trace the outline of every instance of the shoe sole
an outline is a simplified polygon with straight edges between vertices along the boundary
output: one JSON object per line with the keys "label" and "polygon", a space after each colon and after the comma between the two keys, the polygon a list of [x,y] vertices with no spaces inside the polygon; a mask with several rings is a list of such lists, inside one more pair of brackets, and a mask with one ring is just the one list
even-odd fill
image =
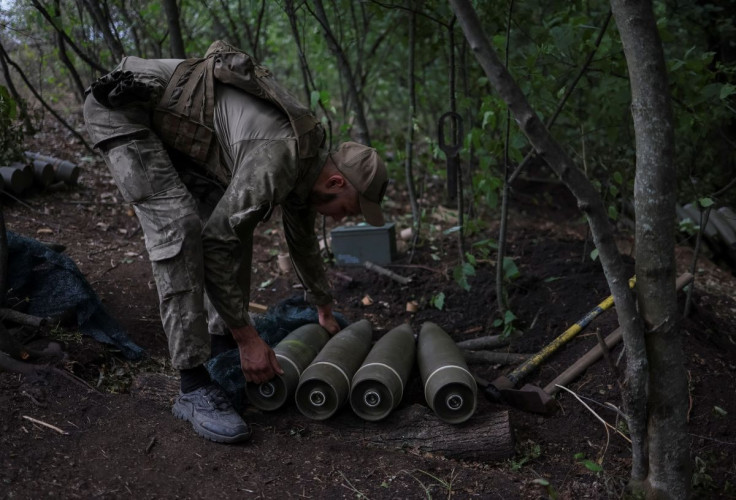
{"label": "shoe sole", "polygon": [[191,423],[195,433],[204,438],[217,443],[231,444],[246,441],[250,439],[252,432],[243,433],[233,436],[225,436],[213,433],[191,421],[183,410],[179,409],[176,404],[172,408],[172,414],[177,418],[181,420],[188,421]]}

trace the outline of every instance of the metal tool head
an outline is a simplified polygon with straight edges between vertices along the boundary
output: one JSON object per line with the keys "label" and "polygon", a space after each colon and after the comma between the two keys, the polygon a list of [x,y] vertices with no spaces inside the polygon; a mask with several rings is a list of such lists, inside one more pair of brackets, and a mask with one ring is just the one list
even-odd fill
{"label": "metal tool head", "polygon": [[531,412],[543,414],[548,414],[552,412],[554,399],[541,388],[531,384],[526,384],[520,389],[507,388],[499,390],[502,400],[515,408]]}

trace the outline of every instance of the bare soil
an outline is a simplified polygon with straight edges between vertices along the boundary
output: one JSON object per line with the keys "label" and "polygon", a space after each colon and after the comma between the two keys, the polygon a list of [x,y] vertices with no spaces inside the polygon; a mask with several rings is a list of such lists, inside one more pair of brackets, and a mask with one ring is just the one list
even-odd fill
{"label": "bare soil", "polygon": [[[31,380],[13,372],[0,375],[0,498],[203,498],[502,498],[620,498],[631,463],[626,439],[602,426],[599,417],[622,429],[616,413],[602,404],[621,405],[617,377],[625,362],[620,344],[611,354],[616,368],[600,360],[569,387],[581,400],[565,392],[557,396],[558,407],[551,417],[531,414],[479,397],[477,417],[508,410],[516,448],[515,457],[492,463],[451,459],[407,447],[376,447],[340,428],[347,423],[358,427],[360,420],[345,406],[334,420],[318,424],[302,416],[292,404],[271,414],[248,408],[244,416],[256,429],[251,443],[232,446],[211,443],[195,435],[188,423],[175,419],[169,412],[178,381],[170,365],[149,264],[137,222],[129,207],[120,203],[117,190],[100,159],[88,153],[64,131],[51,127],[28,143],[28,148],[80,163],[84,170],[79,186],[61,191],[31,194],[21,203],[3,199],[7,229],[49,243],[61,244],[132,339],[149,353],[145,361],[129,362],[113,349],[77,334],[72,327],[45,333],[64,342],[68,358],[62,367],[90,385],[57,375]],[[588,257],[591,245],[573,199],[558,184],[530,182],[517,185],[512,196],[508,255],[513,257],[521,275],[509,286],[509,299],[521,336],[510,345],[513,352],[533,353],[545,346],[609,294],[600,266]],[[469,277],[470,291],[463,291],[451,276],[458,261],[457,233],[442,234],[455,224],[450,210],[434,209],[424,228],[433,238],[422,240],[411,260],[403,243],[391,270],[412,279],[407,286],[357,266],[331,269],[337,310],[351,321],[367,318],[373,323],[375,337],[406,321],[417,331],[426,320],[439,324],[457,341],[496,333],[495,251],[477,263],[475,276]],[[682,322],[690,389],[689,427],[696,496],[703,498],[736,497],[736,398],[732,397],[736,378],[736,280],[731,272],[700,258],[692,314]],[[277,216],[257,230],[252,301],[269,306],[300,292],[295,275],[278,271],[276,255],[286,249]],[[617,328],[616,311],[608,310],[525,381],[543,386],[597,343],[596,330],[605,335]],[[407,196],[392,187],[386,209],[400,229],[407,226]],[[497,216],[487,216],[484,230],[468,237],[468,244],[497,236]],[[470,365],[478,375],[490,381],[511,369],[501,365]],[[416,372],[401,407],[424,403]],[[686,244],[678,248],[679,272],[689,269],[693,251]],[[620,234],[621,251],[630,252],[631,236]],[[440,292],[446,296],[441,310],[431,305]],[[415,314],[407,312],[406,303],[413,300],[420,306]],[[589,470],[584,459],[600,463],[602,471]],[[65,434],[28,420],[26,416],[55,426]],[[365,295],[373,304],[363,305]]]}

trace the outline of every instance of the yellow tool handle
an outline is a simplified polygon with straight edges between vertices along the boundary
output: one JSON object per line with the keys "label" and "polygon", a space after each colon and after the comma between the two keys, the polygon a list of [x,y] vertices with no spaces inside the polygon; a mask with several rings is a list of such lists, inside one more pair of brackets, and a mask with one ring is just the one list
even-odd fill
{"label": "yellow tool handle", "polygon": [[[538,366],[561,346],[566,343],[579,333],[584,328],[596,317],[606,310],[613,306],[614,302],[612,294],[605,299],[593,309],[587,313],[584,317],[569,328],[541,350],[508,374],[507,378],[515,384]],[[629,287],[633,289],[636,279],[634,275],[629,281]]]}

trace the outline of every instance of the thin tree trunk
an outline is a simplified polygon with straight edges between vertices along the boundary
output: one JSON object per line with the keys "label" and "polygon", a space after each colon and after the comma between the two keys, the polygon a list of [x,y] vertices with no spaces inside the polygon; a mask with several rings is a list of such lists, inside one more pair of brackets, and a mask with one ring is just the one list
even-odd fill
{"label": "thin tree trunk", "polygon": [[323,5],[322,0],[314,0],[315,10],[313,14],[320,24],[323,30],[327,44],[330,50],[337,59],[338,68],[347,88],[349,106],[355,115],[355,137],[356,141],[369,146],[371,144],[368,126],[364,111],[361,97],[357,87],[356,82],[347,57],[342,48],[339,44],[331,28]]}
{"label": "thin tree trunk", "polygon": [[599,193],[550,134],[539,117],[530,106],[525,96],[499,59],[483,31],[476,13],[469,0],[451,0],[452,7],[459,20],[469,44],[490,82],[508,106],[517,123],[539,155],[558,175],[578,201],[578,206],[587,217],[605,275],[616,304],[616,311],[626,345],[627,361],[627,394],[625,402],[628,410],[628,422],[632,440],[633,468],[638,471],[646,460],[645,448],[646,428],[646,379],[648,368],[647,364],[643,322],[637,311],[635,299],[628,285],[628,278],[613,237],[613,231]]}
{"label": "thin tree trunk", "polygon": [[120,60],[124,55],[124,50],[118,38],[113,33],[110,27],[109,17],[104,13],[100,6],[100,2],[93,0],[84,0],[83,2],[85,7],[92,17],[108,47],[114,56],[116,60]]}
{"label": "thin tree trunk", "polygon": [[78,56],[92,68],[104,73],[108,70],[95,61],[89,56],[80,50],[78,46],[73,42],[60,26],[57,26],[49,12],[36,0],[31,0],[33,5],[64,39]]}
{"label": "thin tree trunk", "polygon": [[[414,180],[413,165],[413,148],[416,105],[415,72],[415,59],[416,41],[415,37],[416,25],[416,14],[413,8],[409,14],[410,19],[409,26],[409,51],[408,72],[409,98],[409,118],[407,126],[405,172],[408,191],[412,212],[413,229],[414,237],[411,241],[416,242],[420,227],[420,215]],[[412,257],[414,252],[414,245],[412,245],[411,251]]]}
{"label": "thin tree trunk", "polygon": [[186,59],[186,54],[180,24],[179,9],[175,0],[163,0],[163,5],[167,21],[172,57],[179,59]]}
{"label": "thin tree trunk", "polygon": [[[77,71],[72,62],[67,55],[64,37],[57,30],[56,34],[59,57],[61,61],[67,69],[76,89],[76,95],[77,99],[80,104],[84,101],[84,90],[85,88]],[[61,27],[61,13],[60,0],[54,0],[54,15]]]}
{"label": "thin tree trunk", "polygon": [[[509,156],[510,128],[511,114],[507,108],[506,119],[506,125],[504,141],[504,152],[502,170],[502,179],[503,179],[497,256],[496,271],[496,290],[497,296],[496,300],[500,319],[504,321],[508,306],[505,278],[505,268],[504,264],[506,251],[506,244],[509,198]],[[506,39],[504,61],[505,67],[508,67],[509,48],[510,44],[511,18],[514,0],[510,0],[507,16]]]}
{"label": "thin tree trunk", "polygon": [[[675,235],[672,225],[675,219],[676,179],[674,156],[674,130],[665,59],[651,1],[612,0],[611,5],[626,56],[632,95],[632,113],[636,138],[635,210],[636,216],[636,270],[640,312],[650,330],[646,335],[647,352],[649,363],[649,415],[648,424],[649,466],[646,478],[647,496],[653,498],[688,499],[691,476],[686,418],[688,406],[687,374],[678,317],[675,285],[676,275],[674,251]],[[638,473],[633,479],[641,479]]]}
{"label": "thin tree trunk", "polygon": [[[316,89],[316,85],[313,79],[303,47],[301,40],[301,36],[299,32],[296,10],[293,0],[286,0],[284,8],[288,16],[291,28],[297,48],[301,68],[304,82],[304,86],[306,97],[311,103],[311,89]],[[320,99],[318,103],[327,121],[328,144],[328,150],[332,149],[332,125],[329,111],[325,108],[325,103]]]}
{"label": "thin tree trunk", "polygon": [[13,98],[16,102],[19,108],[20,113],[20,117],[23,121],[26,134],[31,135],[35,132],[35,128],[32,123],[29,115],[26,101],[19,94],[13,82],[5,55],[5,51],[2,47],[2,43],[0,41],[0,64],[2,67],[5,83]]}
{"label": "thin tree trunk", "polygon": [[90,153],[95,153],[91,147],[80,134],[49,105],[32,85],[20,67],[10,59],[7,53],[0,44],[0,57],[5,59],[9,65],[15,69],[28,88],[43,106],[66,128],[76,137],[80,140],[80,141]]}

